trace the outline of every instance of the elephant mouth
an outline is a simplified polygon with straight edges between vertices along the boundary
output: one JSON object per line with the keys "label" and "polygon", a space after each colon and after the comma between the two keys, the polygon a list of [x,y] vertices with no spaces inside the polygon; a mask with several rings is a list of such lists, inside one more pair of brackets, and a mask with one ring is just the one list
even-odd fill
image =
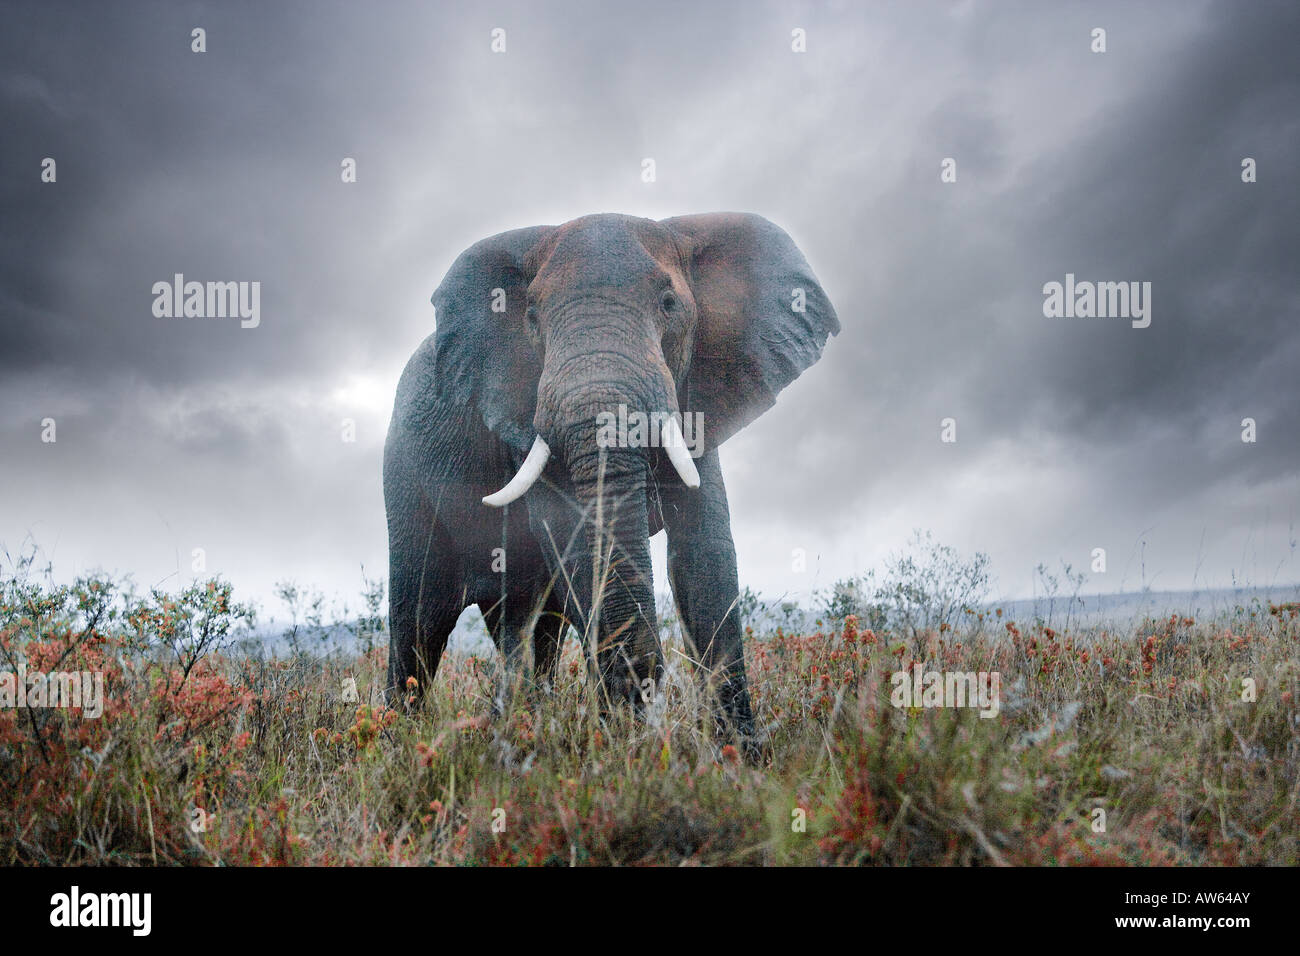
{"label": "elephant mouth", "polygon": [[[535,439],[525,460],[518,471],[502,489],[482,499],[483,503],[491,507],[502,507],[522,497],[540,477],[551,455],[551,448],[539,434]],[[660,439],[660,443],[677,473],[688,488],[697,489],[700,485],[700,477],[675,415],[664,415]]]}

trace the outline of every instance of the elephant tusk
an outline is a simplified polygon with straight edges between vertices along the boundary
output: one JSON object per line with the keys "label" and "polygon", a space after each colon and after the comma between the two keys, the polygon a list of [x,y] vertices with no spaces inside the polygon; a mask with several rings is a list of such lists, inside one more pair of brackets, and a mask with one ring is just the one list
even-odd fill
{"label": "elephant tusk", "polygon": [[523,496],[535,482],[544,469],[550,456],[550,448],[539,434],[535,440],[525,460],[516,474],[505,487],[497,492],[482,499],[484,504],[494,507],[501,507],[514,501]]}
{"label": "elephant tusk", "polygon": [[700,477],[689,452],[686,448],[685,441],[675,416],[669,415],[662,428],[662,445],[666,451],[671,462],[687,487],[697,489],[700,485]]}

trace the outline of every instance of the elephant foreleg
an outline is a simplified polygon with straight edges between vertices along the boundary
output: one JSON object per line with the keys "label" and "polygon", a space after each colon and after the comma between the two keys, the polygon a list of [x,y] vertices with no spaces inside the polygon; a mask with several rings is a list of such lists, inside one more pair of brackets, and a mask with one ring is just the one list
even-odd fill
{"label": "elephant foreleg", "polygon": [[455,561],[442,540],[433,517],[426,508],[416,508],[406,521],[401,516],[390,520],[390,641],[388,676],[388,696],[391,703],[405,702],[408,692],[407,680],[414,677],[417,683],[414,689],[417,699],[431,687],[450,634],[464,606],[458,595],[449,591],[449,582],[455,581]]}
{"label": "elephant foreleg", "polygon": [[668,571],[689,651],[695,664],[697,677],[712,698],[716,725],[724,738],[738,737],[751,760],[759,754],[746,678],[738,603],[739,586],[727,499],[716,448],[697,461],[702,484],[697,491],[675,485],[661,489],[668,540]]}

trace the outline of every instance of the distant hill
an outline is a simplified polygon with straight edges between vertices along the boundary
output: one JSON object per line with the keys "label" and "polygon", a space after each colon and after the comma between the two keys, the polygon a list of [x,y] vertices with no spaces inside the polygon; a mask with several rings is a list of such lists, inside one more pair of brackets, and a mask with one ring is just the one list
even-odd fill
{"label": "distant hill", "polygon": [[1074,599],[1060,596],[998,602],[989,606],[1002,608],[1005,615],[1015,620],[1032,621],[1041,619],[1052,625],[1063,625],[1067,620],[1084,625],[1122,624],[1146,617],[1159,618],[1176,612],[1199,620],[1232,613],[1238,608],[1267,610],[1269,605],[1300,601],[1300,585],[1290,587],[1202,589],[1191,591],[1145,591],[1095,595],[1081,595]]}
{"label": "distant hill", "polygon": [[[1051,627],[1114,625],[1117,629],[1148,617],[1157,618],[1174,613],[1202,620],[1243,611],[1258,610],[1266,614],[1270,604],[1300,602],[1300,586],[1266,588],[1232,588],[1185,591],[1147,591],[1092,595],[1043,597],[989,602],[982,607],[990,613],[1002,609],[1002,619],[1026,623],[1040,621]],[[758,635],[770,634],[781,626],[788,632],[813,632],[821,618],[823,628],[830,626],[821,610],[760,598],[758,603],[746,609],[745,622]],[[359,638],[354,624],[336,623],[313,629],[301,628],[296,641],[298,651],[321,656],[340,651],[355,653],[369,646],[387,646],[386,632]],[[448,652],[486,655],[494,651],[480,613],[472,607],[462,614],[448,642]],[[284,627],[271,622],[240,638],[238,648],[252,655],[291,652],[294,644],[286,635]],[[676,630],[675,608],[669,595],[659,595],[659,615],[662,627]]]}

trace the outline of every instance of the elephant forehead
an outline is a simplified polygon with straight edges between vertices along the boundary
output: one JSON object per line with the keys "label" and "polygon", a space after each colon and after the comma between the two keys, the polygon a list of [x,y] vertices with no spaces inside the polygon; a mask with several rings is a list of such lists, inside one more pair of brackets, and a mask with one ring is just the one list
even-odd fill
{"label": "elephant forehead", "polygon": [[681,271],[681,260],[672,235],[667,229],[652,221],[612,215],[597,215],[575,220],[560,227],[552,238],[534,283],[538,292],[569,290],[581,287],[598,287],[612,290]]}

